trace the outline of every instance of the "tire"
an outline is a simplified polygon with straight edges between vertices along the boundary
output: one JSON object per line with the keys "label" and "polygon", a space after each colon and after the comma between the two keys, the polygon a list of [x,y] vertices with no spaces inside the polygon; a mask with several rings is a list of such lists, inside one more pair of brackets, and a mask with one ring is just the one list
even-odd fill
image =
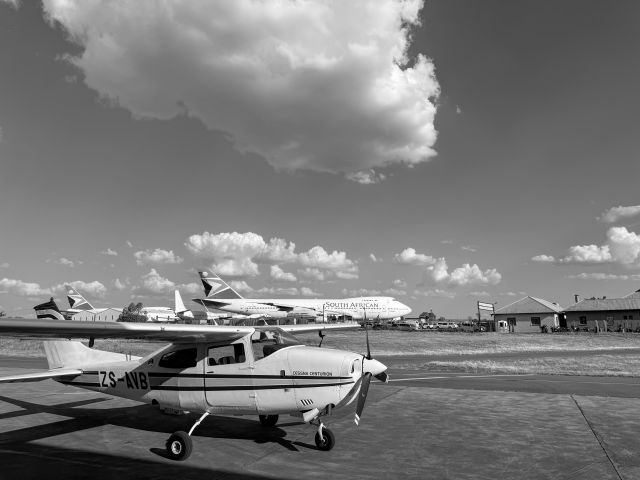
{"label": "tire", "polygon": [[262,426],[265,427],[272,427],[276,425],[278,421],[279,417],[278,415],[259,415],[259,419]]}
{"label": "tire", "polygon": [[326,428],[322,429],[323,434],[323,438],[321,439],[319,432],[316,433],[315,438],[315,442],[318,449],[322,451],[329,451],[334,447],[335,443],[335,438],[332,432]]}
{"label": "tire", "polygon": [[177,431],[170,436],[166,443],[166,447],[167,453],[170,459],[178,461],[186,460],[191,454],[193,445],[191,437],[185,431]]}

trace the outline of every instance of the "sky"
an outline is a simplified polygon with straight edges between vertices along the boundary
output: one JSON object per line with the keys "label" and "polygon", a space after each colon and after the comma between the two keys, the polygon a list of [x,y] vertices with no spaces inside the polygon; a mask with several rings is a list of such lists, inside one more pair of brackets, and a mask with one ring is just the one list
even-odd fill
{"label": "sky", "polygon": [[569,307],[575,295],[620,297],[640,288],[640,161],[640,121],[639,2],[631,1],[557,0],[552,2],[447,0],[307,1],[61,1],[27,2],[0,0],[0,309],[12,316],[33,316],[32,306],[54,296],[66,308],[64,283],[72,283],[96,306],[122,306],[134,301],[171,307],[176,287],[186,299],[202,296],[196,269],[214,269],[246,297],[274,298],[388,295],[410,306],[416,316],[424,310],[458,320],[475,314],[477,301],[496,303],[497,309],[530,294]]}

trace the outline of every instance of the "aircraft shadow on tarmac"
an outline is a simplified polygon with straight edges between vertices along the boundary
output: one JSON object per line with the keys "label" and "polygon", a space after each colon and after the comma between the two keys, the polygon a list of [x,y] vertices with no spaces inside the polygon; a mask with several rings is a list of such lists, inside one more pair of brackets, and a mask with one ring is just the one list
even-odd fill
{"label": "aircraft shadow on tarmac", "polygon": [[[49,405],[34,403],[0,395],[0,401],[19,407],[21,410],[0,414],[0,421],[29,415],[46,413],[71,418],[46,424],[0,433],[0,448],[8,444],[16,445],[50,437],[106,425],[111,425],[147,431],[164,433],[168,436],[175,431],[188,429],[199,416],[192,414],[177,416],[161,414],[156,407],[144,405],[110,408],[89,408],[90,405],[109,400],[109,398],[95,398],[61,404]],[[257,419],[216,416],[212,415],[200,425],[194,435],[200,437],[223,439],[248,440],[258,443],[275,443],[291,451],[298,451],[298,447],[318,450],[315,445],[286,439],[287,432],[278,426],[265,428],[261,426]],[[152,447],[151,451],[159,456],[166,457],[163,442],[158,448]],[[281,423],[282,427],[303,425],[303,422]]]}

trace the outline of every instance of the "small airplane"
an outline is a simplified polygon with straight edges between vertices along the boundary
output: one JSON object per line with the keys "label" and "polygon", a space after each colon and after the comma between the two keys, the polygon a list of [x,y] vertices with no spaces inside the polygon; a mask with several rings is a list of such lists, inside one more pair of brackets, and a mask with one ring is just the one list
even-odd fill
{"label": "small airplane", "polygon": [[[318,449],[328,451],[334,447],[336,437],[321,420],[334,410],[349,405],[356,400],[355,421],[359,425],[372,376],[387,383],[386,366],[371,357],[367,330],[366,341],[367,355],[303,345],[292,334],[324,331],[350,327],[342,324],[241,327],[150,323],[86,322],[41,318],[37,319],[0,319],[0,335],[35,338],[54,338],[66,340],[47,340],[44,344],[49,370],[1,377],[0,382],[30,382],[51,379],[60,383],[151,404],[170,413],[193,412],[201,415],[190,429],[173,433],[165,443],[168,458],[184,461],[191,454],[193,447],[191,436],[198,425],[210,414],[235,415],[257,415],[263,427],[273,427],[283,413],[293,415],[316,427],[315,442]],[[144,358],[90,348],[72,338],[96,338],[123,338],[170,342]],[[52,300],[39,306],[42,310],[59,310]]]}
{"label": "small airplane", "polygon": [[391,297],[380,296],[366,297],[354,297],[338,299],[245,299],[236,291],[216,274],[203,270],[198,272],[204,288],[205,298],[193,299],[193,301],[202,305],[206,308],[210,307],[223,311],[239,314],[251,314],[274,318],[284,318],[294,315],[303,315],[324,318],[328,315],[351,317],[354,320],[363,320],[367,317],[382,320],[395,318],[408,315],[412,309]]}

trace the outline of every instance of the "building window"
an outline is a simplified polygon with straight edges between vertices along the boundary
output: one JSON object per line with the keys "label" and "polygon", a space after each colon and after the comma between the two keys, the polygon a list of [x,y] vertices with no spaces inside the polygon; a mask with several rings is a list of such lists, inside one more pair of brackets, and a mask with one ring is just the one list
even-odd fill
{"label": "building window", "polygon": [[623,320],[633,320],[633,315],[624,315],[623,318]]}
{"label": "building window", "polygon": [[614,317],[612,316],[608,316],[606,319],[608,327],[609,326],[613,326],[614,321]]}
{"label": "building window", "polygon": [[531,325],[534,326],[539,326],[541,325],[541,321],[540,317],[531,317]]}
{"label": "building window", "polygon": [[580,316],[579,319],[579,324],[582,325],[587,325],[587,317],[585,316]]}

